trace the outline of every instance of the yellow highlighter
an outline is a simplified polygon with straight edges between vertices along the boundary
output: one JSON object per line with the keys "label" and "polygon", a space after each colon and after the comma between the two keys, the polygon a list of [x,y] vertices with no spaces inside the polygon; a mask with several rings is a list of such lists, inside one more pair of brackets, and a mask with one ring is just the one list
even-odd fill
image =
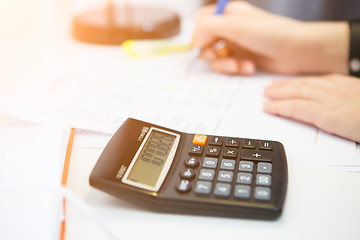
{"label": "yellow highlighter", "polygon": [[166,55],[171,53],[182,52],[190,50],[190,45],[188,44],[180,43],[176,41],[172,40],[166,40],[160,39],[162,40],[128,40],[123,43],[122,46],[127,54],[129,56],[133,58],[145,58],[158,56],[162,55]]}

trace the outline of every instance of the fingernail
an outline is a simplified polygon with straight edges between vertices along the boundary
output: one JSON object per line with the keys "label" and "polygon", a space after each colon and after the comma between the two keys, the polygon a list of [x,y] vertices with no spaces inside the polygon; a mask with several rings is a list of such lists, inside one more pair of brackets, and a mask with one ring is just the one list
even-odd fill
{"label": "fingernail", "polygon": [[269,97],[269,92],[271,91],[272,87],[270,84],[268,87],[267,85],[264,89],[264,93],[263,91],[264,95],[264,96]]}
{"label": "fingernail", "polygon": [[190,46],[193,47],[198,47],[196,46],[197,42],[196,35],[194,34],[193,33],[191,40]]}
{"label": "fingernail", "polygon": [[270,86],[276,86],[281,85],[286,83],[286,80],[281,79],[277,79],[272,81]]}
{"label": "fingernail", "polygon": [[263,103],[263,110],[267,113],[272,113],[272,107],[271,109],[272,105],[271,101],[267,101]]}
{"label": "fingernail", "polygon": [[206,50],[202,52],[200,56],[200,58],[205,59],[203,60],[211,61],[215,59],[216,57],[214,53],[215,52],[213,52],[209,50]]}
{"label": "fingernail", "polygon": [[248,75],[253,75],[255,72],[255,68],[254,64],[249,62],[250,63],[247,63],[243,65],[241,70],[243,74]]}
{"label": "fingernail", "polygon": [[235,61],[229,61],[225,62],[222,62],[218,64],[219,66],[220,71],[225,72],[223,73],[233,74],[237,73],[238,69],[238,67]]}

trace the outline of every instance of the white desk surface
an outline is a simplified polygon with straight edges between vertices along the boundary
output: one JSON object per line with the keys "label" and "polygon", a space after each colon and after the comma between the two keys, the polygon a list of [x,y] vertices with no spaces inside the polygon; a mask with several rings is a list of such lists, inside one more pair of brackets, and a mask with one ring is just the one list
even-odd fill
{"label": "white desk surface", "polygon": [[[359,239],[360,233],[359,223],[360,205],[360,189],[357,185],[360,181],[360,174],[356,173],[302,167],[289,165],[289,183],[285,206],[282,216],[276,221],[249,220],[229,218],[194,216],[158,213],[141,209],[140,207],[108,195],[89,186],[88,179],[92,169],[102,150],[79,148],[74,150],[71,160],[68,182],[68,187],[83,199],[102,223],[117,237],[124,240],[131,239],[222,239],[230,238],[245,239]],[[109,239],[102,229],[75,206],[68,204],[67,219],[66,239]]]}
{"label": "white desk surface", "polygon": [[[147,239],[236,239],[360,239],[359,217],[360,213],[360,173],[355,173],[289,165],[289,183],[285,206],[282,216],[277,221],[267,221],[236,219],[232,218],[206,217],[157,213],[144,210],[137,206],[108,195],[90,187],[88,181],[90,173],[101,152],[101,149],[75,147],[72,154],[68,182],[68,188],[86,202],[91,211],[104,226],[109,229],[120,240]],[[47,59],[35,62],[36,52],[28,47],[22,58],[13,58],[13,53],[24,49],[10,48],[1,45],[2,53],[0,64],[8,67],[0,73],[0,92],[5,90],[15,79],[24,79],[34,66],[38,68],[40,64],[47,64]],[[76,206],[69,203],[67,209],[66,240],[90,239],[110,239],[103,230]],[[23,124],[17,120],[2,120],[0,126],[6,126]]]}

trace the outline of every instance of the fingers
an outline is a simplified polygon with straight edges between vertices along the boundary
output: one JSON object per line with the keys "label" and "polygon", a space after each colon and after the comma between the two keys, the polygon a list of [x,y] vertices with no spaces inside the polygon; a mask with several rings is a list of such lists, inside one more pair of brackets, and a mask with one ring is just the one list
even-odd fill
{"label": "fingers", "polygon": [[334,91],[336,87],[333,83],[324,78],[320,77],[305,77],[303,78],[293,79],[281,81],[273,82],[270,86],[266,87],[264,91],[264,95],[269,98],[274,99],[282,100],[289,99],[303,99],[317,101],[321,101],[328,98]]}
{"label": "fingers", "polygon": [[251,75],[255,73],[256,69],[255,63],[250,60],[246,59],[225,58],[220,58],[210,62],[210,67],[211,65],[212,69],[218,72],[226,74],[234,75],[238,74],[239,75]]}
{"label": "fingers", "polygon": [[358,79],[352,77],[334,74],[322,76],[301,78],[290,80],[275,82],[265,90],[265,94],[273,99],[263,104],[264,111],[270,114],[278,115],[283,117],[290,118],[314,125],[320,129],[332,134],[347,138],[355,141],[359,141],[360,125],[359,109],[360,101],[360,83]]}
{"label": "fingers", "polygon": [[228,57],[231,55],[229,47],[228,47],[226,42],[224,40],[220,40],[216,42],[216,43],[209,47],[204,49],[200,52],[199,58],[200,58],[206,61],[213,61],[218,58],[223,58]]}
{"label": "fingers", "polygon": [[269,102],[265,102],[263,106],[265,112],[271,114],[293,119],[303,122],[315,125],[317,124],[317,116],[321,113],[322,107],[320,103],[308,100],[300,99],[291,99],[289,100],[276,100]]}
{"label": "fingers", "polygon": [[203,60],[210,62],[213,61],[218,58],[216,50],[212,48],[208,48],[200,52],[200,55],[198,57]]}
{"label": "fingers", "polygon": [[328,132],[332,132],[334,127],[328,123],[333,121],[333,119],[323,120],[332,116],[334,110],[338,109],[339,103],[339,98],[343,97],[339,92],[339,82],[337,82],[331,77],[327,75],[323,76],[303,77],[298,78],[274,82],[269,86],[264,89],[264,94],[273,101],[265,102],[263,106],[265,112],[272,114],[294,119],[314,125]]}
{"label": "fingers", "polygon": [[266,87],[264,91],[265,96],[273,100],[263,104],[264,111],[271,114],[293,119],[317,126],[319,122],[319,116],[321,116],[325,104],[329,101],[331,101],[331,97],[334,92],[333,90],[334,84],[323,77],[301,77],[299,78],[273,82],[270,86]]}
{"label": "fingers", "polygon": [[250,54],[246,51],[240,48],[234,50],[233,43],[221,40],[212,46],[205,49],[200,53],[199,58],[209,62],[212,69],[216,71],[221,73],[235,75],[235,74],[242,75],[253,75],[256,70],[256,66]]}

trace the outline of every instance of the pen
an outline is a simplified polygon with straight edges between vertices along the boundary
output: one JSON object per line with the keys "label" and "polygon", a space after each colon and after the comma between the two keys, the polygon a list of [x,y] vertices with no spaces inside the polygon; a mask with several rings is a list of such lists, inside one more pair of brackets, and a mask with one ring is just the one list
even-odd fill
{"label": "pen", "polygon": [[[216,42],[211,44],[214,49],[215,49],[218,56],[222,58],[222,57],[226,57],[229,56],[229,50],[227,46],[226,47],[226,42],[223,40],[219,40]],[[214,15],[219,15],[223,14],[225,8],[227,3],[230,1],[228,0],[218,0],[216,4],[216,8],[214,12]],[[200,54],[203,49],[197,49],[194,51],[195,59],[196,60]],[[209,47],[211,46],[205,46],[204,49]]]}
{"label": "pen", "polygon": [[[219,40],[214,44],[214,48],[215,48],[217,53],[219,57],[227,57],[229,54],[229,50],[227,46],[226,47],[226,42],[223,40]],[[225,8],[227,3],[230,1],[228,0],[218,0],[216,6],[215,12],[214,13],[215,15],[219,15],[223,14]]]}
{"label": "pen", "polygon": [[216,9],[214,13],[214,14],[218,15],[222,14],[225,8],[227,3],[230,0],[218,0],[216,5]]}

